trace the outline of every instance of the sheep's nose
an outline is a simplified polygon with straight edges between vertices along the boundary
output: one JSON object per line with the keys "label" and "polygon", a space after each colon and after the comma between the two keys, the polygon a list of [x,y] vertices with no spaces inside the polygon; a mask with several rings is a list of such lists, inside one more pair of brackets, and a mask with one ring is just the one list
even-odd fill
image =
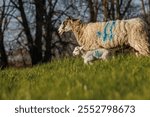
{"label": "sheep's nose", "polygon": [[60,33],[61,32],[59,27],[58,32]]}

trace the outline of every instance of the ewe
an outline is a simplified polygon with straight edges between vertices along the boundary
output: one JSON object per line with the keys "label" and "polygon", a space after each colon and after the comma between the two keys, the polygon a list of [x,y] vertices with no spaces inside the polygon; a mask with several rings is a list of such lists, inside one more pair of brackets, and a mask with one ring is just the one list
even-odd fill
{"label": "ewe", "polygon": [[139,54],[146,56],[148,56],[150,53],[149,46],[148,32],[146,23],[141,19],[140,18],[136,18],[128,20],[120,20],[104,22],[88,23],[83,23],[79,20],[76,20],[68,18],[61,24],[58,30],[60,34],[64,34],[62,33],[69,31],[73,31],[79,45],[82,46],[84,45],[84,50],[86,50],[86,51],[95,49],[100,48],[104,48],[108,49],[117,47],[123,45],[128,45],[130,46],[139,52]]}
{"label": "ewe", "polygon": [[105,60],[107,59],[109,55],[109,51],[105,49],[103,49],[101,48],[89,51],[87,51],[83,50],[83,46],[81,47],[77,46],[77,48],[76,46],[73,52],[74,57],[75,56],[80,55],[82,55],[83,60],[84,58],[84,63],[87,64],[92,64],[92,61],[100,59]]}

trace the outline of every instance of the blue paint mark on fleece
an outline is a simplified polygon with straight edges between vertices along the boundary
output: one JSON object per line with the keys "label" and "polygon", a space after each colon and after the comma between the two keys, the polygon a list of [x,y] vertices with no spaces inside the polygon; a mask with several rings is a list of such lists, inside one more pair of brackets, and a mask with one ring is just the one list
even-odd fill
{"label": "blue paint mark on fleece", "polygon": [[112,21],[112,25],[110,27],[110,37],[109,38],[112,42],[113,36],[114,36],[112,31],[115,26],[116,22],[114,21]]}
{"label": "blue paint mark on fleece", "polygon": [[94,50],[93,56],[97,58],[97,59],[101,57],[103,53],[104,52],[101,52],[97,50],[95,52]]}
{"label": "blue paint mark on fleece", "polygon": [[99,31],[98,30],[97,35],[100,39],[101,35],[101,32]]}
{"label": "blue paint mark on fleece", "polygon": [[103,34],[103,41],[105,42],[107,39],[109,35],[108,33],[107,35],[107,29],[109,25],[109,23],[108,21],[104,29]]}
{"label": "blue paint mark on fleece", "polygon": [[[112,40],[114,36],[113,31],[114,26],[115,28],[116,22],[114,21],[110,22],[107,22],[104,28],[103,32],[98,31],[97,34],[98,38],[102,38],[103,42],[106,42],[108,40],[112,41]],[[109,29],[110,30],[108,30],[108,29]],[[109,34],[108,32],[109,31]]]}

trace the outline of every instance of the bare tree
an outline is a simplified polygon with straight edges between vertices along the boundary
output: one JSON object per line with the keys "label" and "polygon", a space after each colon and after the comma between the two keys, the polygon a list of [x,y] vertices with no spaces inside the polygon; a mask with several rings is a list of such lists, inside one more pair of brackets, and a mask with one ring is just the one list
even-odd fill
{"label": "bare tree", "polygon": [[[21,24],[24,30],[24,32],[26,36],[28,41],[28,45],[30,50],[30,54],[32,59],[32,63],[35,64],[36,64],[42,61],[42,39],[43,33],[44,17],[44,13],[46,9],[45,2],[45,0],[37,0],[39,1],[35,0],[33,1],[31,0],[30,3],[26,3],[25,1],[21,0],[15,1],[17,0],[13,1],[15,0],[10,0],[13,4],[14,6],[20,13],[22,21],[20,21]],[[28,21],[27,14],[25,13],[27,9],[24,6],[24,4],[32,5],[35,6],[35,11],[34,11],[36,15],[35,14],[35,18],[36,32],[34,37],[35,37],[35,41],[34,38],[32,36],[33,35],[30,28],[30,22]],[[34,16],[34,13],[33,14]]]}
{"label": "bare tree", "polygon": [[121,15],[120,10],[120,6],[119,1],[121,0],[116,0],[116,18],[119,19],[120,19]]}
{"label": "bare tree", "polygon": [[117,19],[121,19],[125,17],[126,14],[130,8],[130,7],[132,0],[110,0],[112,1],[106,0],[102,0],[103,4],[103,11],[104,17],[104,21]]}
{"label": "bare tree", "polygon": [[[52,18],[54,14],[54,10],[56,5],[58,1],[59,0],[55,0],[55,1],[53,4],[51,0],[48,0],[48,7],[49,8],[45,9],[45,18],[44,27],[45,33],[44,37],[46,42],[46,49],[44,55],[44,61],[46,62],[51,60],[51,59],[52,54],[51,56],[52,52],[51,54],[51,49],[52,43],[51,45],[52,37],[53,28],[52,23]],[[45,5],[46,7],[46,4]]]}
{"label": "bare tree", "polygon": [[103,9],[104,19],[102,20],[107,21],[108,19],[108,1],[106,0],[102,0],[103,5]]}
{"label": "bare tree", "polygon": [[0,6],[0,53],[1,57],[2,67],[8,66],[7,65],[7,56],[5,51],[4,42],[4,33],[7,28],[7,27],[10,22],[11,17],[8,17],[8,14],[13,12],[13,8],[10,9],[9,6],[10,6],[10,2],[5,0],[3,0],[2,2],[1,0],[2,6]]}
{"label": "bare tree", "polygon": [[44,20],[46,5],[45,7],[46,3],[45,4],[46,0],[37,0],[39,1],[35,0],[34,0],[36,12],[36,29],[35,40],[35,44],[37,48],[37,52],[38,62],[42,61],[42,42],[43,32]]}
{"label": "bare tree", "polygon": [[[121,0],[120,3],[120,9],[123,11],[119,13],[121,14],[119,18],[120,19],[124,18],[130,7],[132,0],[125,0],[123,3],[123,0]],[[123,9],[125,10],[122,10]]]}
{"label": "bare tree", "polygon": [[20,21],[21,24],[24,30],[24,32],[26,35],[27,41],[28,39],[28,44],[30,52],[31,58],[32,58],[32,62],[34,65],[37,61],[36,60],[37,58],[35,56],[35,52],[36,54],[33,43],[33,39],[30,29],[29,25],[25,11],[24,6],[24,2],[21,0],[16,0],[18,1],[14,0],[10,0],[10,1],[14,6],[14,8],[18,10],[20,13],[22,21]]}
{"label": "bare tree", "polygon": [[[55,14],[56,13],[55,8],[58,2],[58,0],[32,0],[29,2],[22,0],[10,0],[14,6],[20,13],[22,21],[19,21],[21,24],[24,30],[24,32],[27,38],[31,56],[32,58],[32,63],[34,64],[44,61],[42,62],[46,62],[51,60],[52,52],[51,54],[52,38],[52,33],[56,32],[55,24],[59,19],[64,12],[63,11],[57,19],[53,19],[53,18]],[[35,18],[35,22],[34,23],[35,27],[34,27],[36,31],[35,30],[35,34],[36,35],[32,36],[33,34],[31,31],[30,27],[30,23],[28,18],[26,12],[25,4],[31,5],[36,8],[34,10],[32,13]],[[45,51],[42,50],[43,42],[42,44],[43,39],[46,43],[45,44]],[[34,40],[33,36],[34,37],[36,38]]]}
{"label": "bare tree", "polygon": [[148,0],[149,12],[150,14],[150,0]]}
{"label": "bare tree", "polygon": [[111,14],[112,18],[110,18],[114,20],[115,18],[115,0],[111,0]]}
{"label": "bare tree", "polygon": [[88,0],[88,3],[90,11],[90,21],[92,22],[96,22],[97,21],[98,11],[99,5],[98,0]]}
{"label": "bare tree", "polygon": [[141,0],[142,7],[143,13],[146,17],[146,12],[145,7],[144,0]]}

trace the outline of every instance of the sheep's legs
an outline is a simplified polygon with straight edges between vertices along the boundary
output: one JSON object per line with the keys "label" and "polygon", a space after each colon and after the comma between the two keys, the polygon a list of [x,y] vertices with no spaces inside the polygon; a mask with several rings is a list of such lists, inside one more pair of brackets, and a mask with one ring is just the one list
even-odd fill
{"label": "sheep's legs", "polygon": [[129,45],[139,52],[139,54],[143,55],[144,56],[148,56],[150,53],[150,49],[149,51],[150,47],[149,49],[150,46],[148,41],[148,37],[146,32],[143,32],[144,28],[143,30],[144,27],[139,27],[139,29],[134,29],[131,31],[131,35],[132,34],[130,38],[132,39],[128,39],[128,41]]}
{"label": "sheep's legs", "polygon": [[136,42],[132,43],[130,43],[131,48],[132,47],[139,52],[139,54],[146,56],[148,56],[150,54],[149,47],[146,45],[142,45]]}

